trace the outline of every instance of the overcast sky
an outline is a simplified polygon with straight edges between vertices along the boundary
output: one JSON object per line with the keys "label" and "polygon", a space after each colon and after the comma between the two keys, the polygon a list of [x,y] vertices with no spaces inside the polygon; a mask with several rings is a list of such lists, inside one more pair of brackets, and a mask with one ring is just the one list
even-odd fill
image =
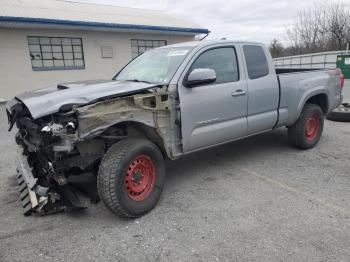
{"label": "overcast sky", "polygon": [[[318,0],[141,0],[76,0],[82,2],[87,2],[109,4],[121,6],[163,10],[191,20],[201,26],[211,31],[210,37],[215,39],[225,37],[230,39],[260,41],[269,44],[273,38],[277,38],[284,43],[288,43],[285,32],[285,27],[291,24],[297,15],[298,11],[311,5]],[[344,1],[349,4],[350,0],[333,0],[336,1]]]}

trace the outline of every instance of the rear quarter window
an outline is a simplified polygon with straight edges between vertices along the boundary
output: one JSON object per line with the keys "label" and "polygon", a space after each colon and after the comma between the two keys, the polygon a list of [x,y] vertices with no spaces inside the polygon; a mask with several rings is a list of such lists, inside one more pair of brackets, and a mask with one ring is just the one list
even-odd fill
{"label": "rear quarter window", "polygon": [[263,77],[267,75],[268,75],[269,71],[268,64],[265,53],[262,47],[261,46],[251,45],[243,45],[243,50],[246,62],[247,67],[248,75],[250,79],[255,79]]}

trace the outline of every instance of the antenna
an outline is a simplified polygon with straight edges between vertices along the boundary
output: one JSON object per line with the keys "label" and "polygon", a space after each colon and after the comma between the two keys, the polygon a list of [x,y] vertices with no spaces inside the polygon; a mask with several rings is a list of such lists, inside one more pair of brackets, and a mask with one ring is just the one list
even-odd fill
{"label": "antenna", "polygon": [[210,30],[204,37],[199,40],[200,41],[204,40],[210,33]]}

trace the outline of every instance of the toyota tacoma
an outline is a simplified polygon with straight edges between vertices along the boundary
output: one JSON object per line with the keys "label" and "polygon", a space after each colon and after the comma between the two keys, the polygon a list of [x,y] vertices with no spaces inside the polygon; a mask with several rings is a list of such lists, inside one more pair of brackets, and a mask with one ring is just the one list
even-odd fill
{"label": "toyota tacoma", "polygon": [[25,216],[35,212],[41,214],[86,207],[79,196],[81,189],[89,193],[89,189],[79,184],[93,184],[90,193],[95,192],[95,200],[99,197],[111,212],[123,217],[139,217],[151,210],[160,198],[165,178],[165,159],[173,160],[190,153],[278,128],[287,127],[290,144],[301,149],[310,149],[318,143],[322,133],[325,115],[341,104],[343,78],[339,69],[276,69],[268,49],[263,44],[251,42],[235,42],[227,40],[213,41],[204,40],[166,46],[147,51],[130,62],[111,80],[101,80],[61,84],[18,95],[7,103],[6,107],[10,131],[15,125],[18,130],[14,138],[18,146],[17,167],[20,194]]}

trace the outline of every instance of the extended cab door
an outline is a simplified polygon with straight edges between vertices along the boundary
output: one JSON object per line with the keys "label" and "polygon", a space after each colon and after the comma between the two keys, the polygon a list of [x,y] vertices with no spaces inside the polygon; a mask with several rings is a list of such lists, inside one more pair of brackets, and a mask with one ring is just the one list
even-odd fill
{"label": "extended cab door", "polygon": [[247,44],[243,44],[242,47],[245,59],[247,72],[247,80],[249,96],[248,97],[248,135],[265,131],[273,128],[276,123],[278,117],[279,89],[278,81],[270,53],[263,45]]}
{"label": "extended cab door", "polygon": [[[245,79],[241,76],[239,68],[243,67],[242,59],[238,59],[236,47],[232,45],[208,47],[196,53],[186,68],[178,83],[179,87],[179,95],[181,107],[181,117],[182,139],[184,153],[232,140],[247,135],[247,88]],[[190,88],[184,86],[184,81],[192,70],[207,68],[215,70],[216,74],[216,81],[213,83],[200,85]]]}

